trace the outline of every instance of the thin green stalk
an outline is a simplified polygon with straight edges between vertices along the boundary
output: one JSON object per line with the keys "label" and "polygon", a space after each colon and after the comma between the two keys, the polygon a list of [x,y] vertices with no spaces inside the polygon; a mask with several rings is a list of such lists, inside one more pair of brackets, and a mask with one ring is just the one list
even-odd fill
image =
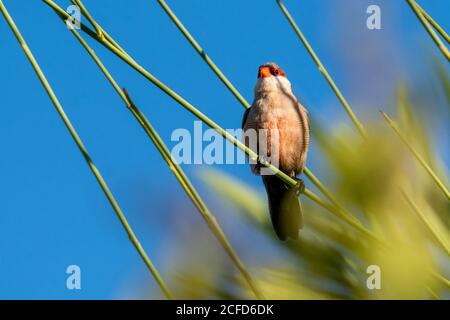
{"label": "thin green stalk", "polygon": [[185,37],[191,44],[198,53],[202,58],[209,66],[215,73],[223,83],[238,100],[246,109],[250,108],[250,105],[240,93],[232,84],[228,79],[217,66],[213,61],[206,53],[195,39],[184,26],[167,4],[164,0],[157,0],[160,5],[168,15]]}
{"label": "thin green stalk", "polygon": [[448,43],[450,43],[450,38],[448,34],[445,31],[429,14],[416,2],[415,4],[419,9],[424,16],[428,21],[440,34],[447,42]]}
{"label": "thin green stalk", "polygon": [[[99,38],[97,34],[87,27],[81,24],[81,29],[87,33],[90,36],[115,54],[126,63],[142,75],[177,102],[187,110],[206,124],[215,130],[223,137],[232,143],[238,148],[247,154],[251,161],[257,161],[259,158],[257,154],[239,141],[232,135],[226,131],[183,98],[176,93],[140,65],[130,56],[125,51],[121,51],[104,39]],[[266,163],[262,163],[268,168],[277,176],[289,185],[293,187],[296,186],[297,182],[274,166]],[[51,0],[42,0],[58,13],[62,19],[66,19],[70,16],[67,13]],[[361,232],[381,242],[374,234],[360,223],[356,224],[351,224],[354,226]],[[341,210],[337,209],[330,212],[342,218],[345,214]],[[321,198],[317,197],[310,197],[313,192],[304,192],[305,196],[309,196],[311,200],[316,201]],[[323,203],[319,203],[323,208],[330,207]],[[349,218],[345,221],[350,221],[353,219]]]}
{"label": "thin green stalk", "polygon": [[406,138],[404,134],[400,130],[395,122],[384,112],[380,111],[387,123],[395,132],[411,152],[417,160],[427,172],[431,177],[447,198],[450,199],[450,194],[447,188],[438,176],[419,153],[416,151]]}
{"label": "thin green stalk", "polygon": [[418,207],[410,197],[402,190],[402,194],[405,199],[424,224],[429,231],[433,236],[437,242],[438,243],[439,243],[446,253],[450,256],[450,246],[448,242],[448,240],[441,236],[437,229],[425,215]]}
{"label": "thin green stalk", "polygon": [[342,218],[352,225],[358,224],[361,225],[360,221],[340,205],[340,204],[331,194],[314,174],[307,168],[305,168],[304,171],[305,175],[312,181],[325,196],[338,210],[339,211]]}
{"label": "thin green stalk", "polygon": [[160,287],[168,299],[172,299],[172,295],[140,243],[137,238],[127,220],[119,205],[102,176],[90,157],[81,139],[75,129],[72,125],[62,106],[45,76],[34,56],[12,18],[4,5],[2,0],[0,0],[0,10],[18,41],[47,93],[68,130],[73,139],[88,165],[102,189],[104,193],[117,215],[128,235],[131,241]]}
{"label": "thin green stalk", "polygon": [[154,143],[182,186],[197,208],[210,229],[225,251],[231,259],[248,284],[250,288],[255,295],[257,299],[265,299],[264,295],[233,248],[215,217],[209,210],[188,178],[177,163],[172,158],[169,150],[146,118],[139,110],[127,95],[127,97],[131,104],[131,110]]}
{"label": "thin green stalk", "polygon": [[431,271],[431,275],[437,280],[441,282],[446,286],[449,288],[450,288],[450,281],[444,277],[440,274],[434,271]]}
{"label": "thin green stalk", "polygon": [[277,0],[278,5],[286,17],[303,44],[306,49],[316,64],[319,70],[325,78],[338,98],[351,120],[354,124],[361,135],[366,139],[366,134],[365,130],[363,126],[355,114],[345,98],[341,92],[338,88],[334,81],[327,71],[322,63],[309,43],[292,17],[284,5],[280,0]]}
{"label": "thin green stalk", "polygon": [[95,29],[97,33],[97,34],[100,38],[104,38],[104,35],[102,29],[92,17],[85,7],[81,1],[75,0],[71,0],[71,1],[74,5],[78,6],[81,11],[81,13],[85,16]]}
{"label": "thin green stalk", "polygon": [[[189,32],[164,0],[158,0],[159,3],[164,10],[189,42],[202,58],[215,73],[224,84],[233,94],[242,105],[246,108],[250,107],[249,103],[244,99],[240,93],[228,79],[214,62],[204,51],[196,40]],[[310,179],[337,209],[337,212],[348,222],[353,225],[359,222],[337,202],[331,194],[317,178],[313,174],[307,167],[304,172]]]}
{"label": "thin green stalk", "polygon": [[449,62],[450,60],[450,52],[449,50],[442,41],[430,25],[429,23],[415,1],[413,0],[406,0],[415,14],[422,24],[430,36],[441,51],[447,59]]}
{"label": "thin green stalk", "polygon": [[[121,89],[95,52],[87,43],[76,30],[72,29],[72,32],[97,65],[131,112],[153,143],[175,176],[200,213],[210,229],[243,276],[258,299],[265,299],[261,291],[256,285],[251,276],[233,248],[213,214],[209,210],[192,184],[178,163],[172,159],[170,151],[146,117],[134,103],[126,91]],[[103,33],[103,29],[98,25],[100,31]]]}

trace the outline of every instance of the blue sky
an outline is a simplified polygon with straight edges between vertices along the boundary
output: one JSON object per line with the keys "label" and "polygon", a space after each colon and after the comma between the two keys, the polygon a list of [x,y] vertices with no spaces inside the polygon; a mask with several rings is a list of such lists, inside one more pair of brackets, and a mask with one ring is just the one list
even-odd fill
{"label": "blue sky", "polygon": [[[0,85],[2,89],[0,127],[2,154],[0,161],[0,298],[26,298],[99,299],[160,296],[155,284],[129,241],[119,222],[62,123],[2,16],[0,20]],[[184,204],[185,211],[193,214],[193,208],[158,154],[141,129],[81,46],[51,10],[40,1],[22,1],[4,0],[5,4],[18,25],[77,130],[155,264],[163,271],[167,257],[164,248],[173,229],[169,216],[178,204]],[[409,78],[413,88],[427,83],[432,65],[431,56],[444,61],[405,1],[325,0],[286,1],[286,5],[354,109],[365,121],[378,116],[378,109],[391,110],[396,83]],[[315,118],[330,126],[342,122],[351,125],[333,93],[302,46],[274,1],[264,0],[234,1],[172,1],[167,3],[247,100],[251,101],[258,66],[267,61],[275,61],[285,70],[297,93]],[[85,4],[108,32],[142,65],[223,127],[236,129],[240,126],[243,109],[191,47],[156,2],[145,0],[120,1],[86,0]],[[120,84],[127,89],[169,146],[171,132],[177,128],[193,129],[193,117],[175,102],[96,43],[89,41]],[[423,1],[423,6],[446,30],[450,30],[450,2],[446,0]],[[382,9],[382,30],[371,31],[366,28],[366,7],[377,3]],[[82,271],[82,291],[66,290],[66,266],[78,264]],[[217,166],[260,188],[259,183],[244,166]],[[208,200],[208,192],[195,177],[201,165],[183,167]],[[309,166],[315,168],[320,161],[313,143]],[[449,163],[448,150],[444,143],[441,156]],[[140,282],[149,284],[148,290],[136,289]],[[66,8],[70,2],[59,0],[59,4]],[[443,132],[444,128],[436,127],[436,136]]]}

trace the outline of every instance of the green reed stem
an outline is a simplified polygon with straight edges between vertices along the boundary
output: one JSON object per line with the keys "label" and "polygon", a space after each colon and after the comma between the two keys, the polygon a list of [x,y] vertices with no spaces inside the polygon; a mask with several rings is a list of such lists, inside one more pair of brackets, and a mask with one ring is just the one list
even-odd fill
{"label": "green reed stem", "polygon": [[[276,0],[279,6],[291,25],[305,47],[318,67],[320,71],[324,76],[330,85],[344,107],[353,122],[363,137],[367,137],[365,131],[362,125],[357,118],[353,112],[351,108],[327,71],[316,54],[296,23],[284,5],[280,0]],[[304,173],[313,181],[316,181],[316,185],[319,189],[327,198],[327,199],[337,207],[343,210],[334,200],[330,193],[325,189],[323,189],[323,186],[319,186],[320,183],[307,168]],[[431,170],[424,161],[423,165],[427,166],[427,168]],[[412,0],[407,0],[408,2],[412,2]],[[434,174],[435,178],[438,177]],[[443,186],[442,182],[440,186]],[[419,155],[416,153],[417,157]]]}
{"label": "green reed stem", "polygon": [[[450,52],[448,49],[433,29],[425,17],[423,13],[423,8],[422,11],[414,0],[406,0],[415,14],[422,24],[430,36],[441,51],[447,59],[449,62],[450,60]],[[442,27],[439,29],[443,31]]]}
{"label": "green reed stem", "polygon": [[[196,207],[212,232],[243,276],[250,288],[258,299],[265,299],[261,291],[256,285],[251,276],[233,248],[213,214],[209,210],[196,190],[178,163],[172,159],[171,154],[169,150],[157,132],[153,127],[149,121],[132,100],[126,91],[121,89],[95,52],[87,43],[76,30],[71,30],[72,32],[97,65],[124,102],[127,107],[144,130],[153,143],[176,178]],[[97,24],[99,31],[103,34],[103,29]],[[81,0],[76,2],[81,4]]]}
{"label": "green reed stem", "polygon": [[81,12],[87,19],[95,29],[98,37],[107,40],[119,50],[123,52],[125,51],[112,39],[112,38],[96,21],[91,15],[87,9],[84,5],[80,0],[71,0],[71,2],[80,8]]}
{"label": "green reed stem", "polygon": [[395,122],[384,112],[380,111],[388,125],[392,128],[401,140],[406,146],[418,161],[431,177],[447,198],[450,199],[450,194],[447,188],[438,176],[419,153],[417,152],[409,142],[404,134],[400,130]]}
{"label": "green reed stem", "polygon": [[[132,57],[116,48],[107,41],[101,38],[89,28],[81,23],[81,29],[94,39],[111,51],[131,67],[146,78],[187,110],[217,132],[223,137],[229,141],[235,146],[247,154],[251,161],[257,161],[259,157],[254,151],[248,148],[232,135],[226,131],[196,108],[137,63]],[[272,165],[267,163],[262,163],[268,168],[277,176],[292,187],[296,186],[297,182],[280,170]],[[70,16],[66,12],[51,0],[42,0],[58,13],[61,18],[66,19]],[[360,223],[354,223],[353,225],[361,232],[375,239],[380,242],[383,242]],[[312,191],[303,193],[323,207],[329,210],[330,206],[326,204],[317,196],[312,197]],[[342,218],[346,213],[336,207],[334,210],[330,210],[330,212]],[[355,219],[347,217],[346,221],[350,221]]]}
{"label": "green reed stem", "polygon": [[[153,83],[159,88],[190,112],[209,126],[215,130],[225,138],[248,155],[250,159],[257,160],[258,157],[256,153],[244,145],[193,106],[165,85],[137,63],[127,54],[122,52],[114,46],[98,37],[97,34],[81,23],[81,29],[94,39],[107,48],[138,72]],[[304,194],[313,201],[340,218],[345,214],[340,210],[328,204],[310,190],[305,189]],[[360,223],[356,223],[352,224],[349,219],[346,221],[353,225],[357,230],[373,239],[384,248],[390,246],[386,242]],[[297,182],[270,164],[262,163],[276,175],[289,185],[294,187]],[[57,12],[61,18],[66,19],[70,16],[51,0],[42,0]],[[438,273],[431,269],[431,274],[446,285],[449,286],[449,281]]]}
{"label": "green reed stem", "polygon": [[363,126],[355,114],[347,101],[337,86],[332,78],[327,71],[322,63],[294,20],[284,5],[280,0],[277,0],[278,5],[286,17],[304,46],[316,64],[319,70],[325,78],[338,98],[351,120],[356,127],[360,134],[365,138],[367,137],[365,130]]}
{"label": "green reed stem", "polygon": [[[81,23],[82,30],[106,47],[134,69],[140,73],[146,78],[171,97],[186,109],[220,134],[229,141],[248,155],[250,159],[257,161],[258,157],[255,152],[248,148],[223,129],[193,106],[169,88],[138,64],[128,55],[122,52],[114,46],[98,37],[97,34]],[[309,190],[305,189],[304,194],[313,201],[337,216],[341,218],[345,215],[342,211],[326,203],[319,197]],[[384,248],[389,246],[386,242],[371,231],[359,223],[352,223],[352,219],[349,218],[345,220],[358,230],[373,239]],[[265,166],[267,167],[285,182],[291,186],[295,186],[297,182],[273,166],[266,163]],[[69,15],[51,0],[42,0],[51,6],[63,19],[67,19]],[[438,273],[431,271],[436,278],[447,284],[448,280],[443,277]]]}
{"label": "green reed stem", "polygon": [[438,243],[439,243],[446,253],[450,256],[450,246],[447,240],[439,233],[437,229],[425,215],[418,207],[410,197],[402,190],[402,194],[405,199],[424,224],[429,231],[433,236]]}
{"label": "green reed stem", "polygon": [[117,215],[128,235],[131,241],[160,287],[168,299],[172,299],[172,295],[140,243],[133,231],[119,205],[102,176],[90,157],[87,150],[75,129],[72,125],[62,106],[40,67],[33,54],[9,13],[4,5],[2,0],[0,0],[0,10],[5,18],[12,31],[20,44],[25,54],[28,59],[61,118],[92,172],[102,189],[104,193]]}

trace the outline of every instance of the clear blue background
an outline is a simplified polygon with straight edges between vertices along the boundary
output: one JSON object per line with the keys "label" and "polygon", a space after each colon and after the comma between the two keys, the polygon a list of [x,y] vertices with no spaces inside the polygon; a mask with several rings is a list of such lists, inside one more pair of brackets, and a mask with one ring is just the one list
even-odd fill
{"label": "clear blue background", "polygon": [[[0,19],[0,264],[0,299],[27,298],[93,299],[161,297],[156,285],[132,246],[114,213],[69,135],[5,21]],[[72,121],[148,252],[164,276],[170,253],[167,247],[175,230],[173,221],[200,219],[157,152],[87,54],[55,14],[41,1],[4,0],[5,4],[22,32]],[[397,82],[408,78],[412,88],[421,87],[434,79],[430,74],[434,62],[444,60],[405,1],[325,0],[284,1],[357,114],[366,120],[377,117],[379,109],[391,110]],[[341,122],[351,125],[338,101],[288,24],[274,0],[236,1],[169,0],[168,4],[247,100],[251,101],[258,66],[267,61],[275,61],[285,69],[297,93],[308,108],[312,116],[330,127]],[[192,48],[155,1],[143,0],[122,1],[86,0],[85,4],[101,24],[143,66],[225,128],[240,127],[243,108],[225,88]],[[167,96],[93,41],[89,40],[120,84],[126,87],[170,147],[170,133],[177,128],[192,129],[194,118]],[[423,6],[446,30],[450,30],[450,2],[446,0],[421,1]],[[371,3],[380,5],[382,12],[382,30],[371,31],[366,28],[366,9]],[[66,290],[66,266],[78,264],[82,271],[82,291]],[[434,134],[442,157],[448,164],[448,129],[436,126]],[[243,166],[217,166],[260,188],[259,181]],[[184,166],[212,208],[218,206],[208,191],[196,177],[200,166]],[[309,166],[317,169],[321,161],[313,143]],[[70,1],[57,1],[66,8]]]}

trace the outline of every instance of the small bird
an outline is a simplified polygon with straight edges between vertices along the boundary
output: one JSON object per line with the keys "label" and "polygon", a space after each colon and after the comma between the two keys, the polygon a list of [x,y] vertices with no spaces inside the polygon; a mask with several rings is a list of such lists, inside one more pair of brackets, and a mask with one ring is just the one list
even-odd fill
{"label": "small bird", "polygon": [[[251,164],[251,168],[254,174],[261,175],[267,194],[271,219],[275,232],[279,239],[284,241],[290,238],[297,240],[299,236],[299,231],[303,226],[303,220],[301,206],[297,196],[303,191],[304,187],[303,181],[296,178],[304,169],[309,146],[310,132],[307,110],[303,107],[294,94],[290,82],[281,68],[276,63],[266,63],[258,68],[258,78],[254,90],[254,98],[251,108],[246,110],[243,117],[242,126],[244,133],[244,143],[251,149],[252,145],[248,138],[248,132],[264,130],[266,142],[259,135],[257,139],[257,150],[253,150],[258,153],[259,159],[256,164]],[[263,174],[261,169],[264,165],[260,159],[273,158],[272,150],[278,151],[278,169],[298,181],[297,186],[293,188],[273,174]]]}

